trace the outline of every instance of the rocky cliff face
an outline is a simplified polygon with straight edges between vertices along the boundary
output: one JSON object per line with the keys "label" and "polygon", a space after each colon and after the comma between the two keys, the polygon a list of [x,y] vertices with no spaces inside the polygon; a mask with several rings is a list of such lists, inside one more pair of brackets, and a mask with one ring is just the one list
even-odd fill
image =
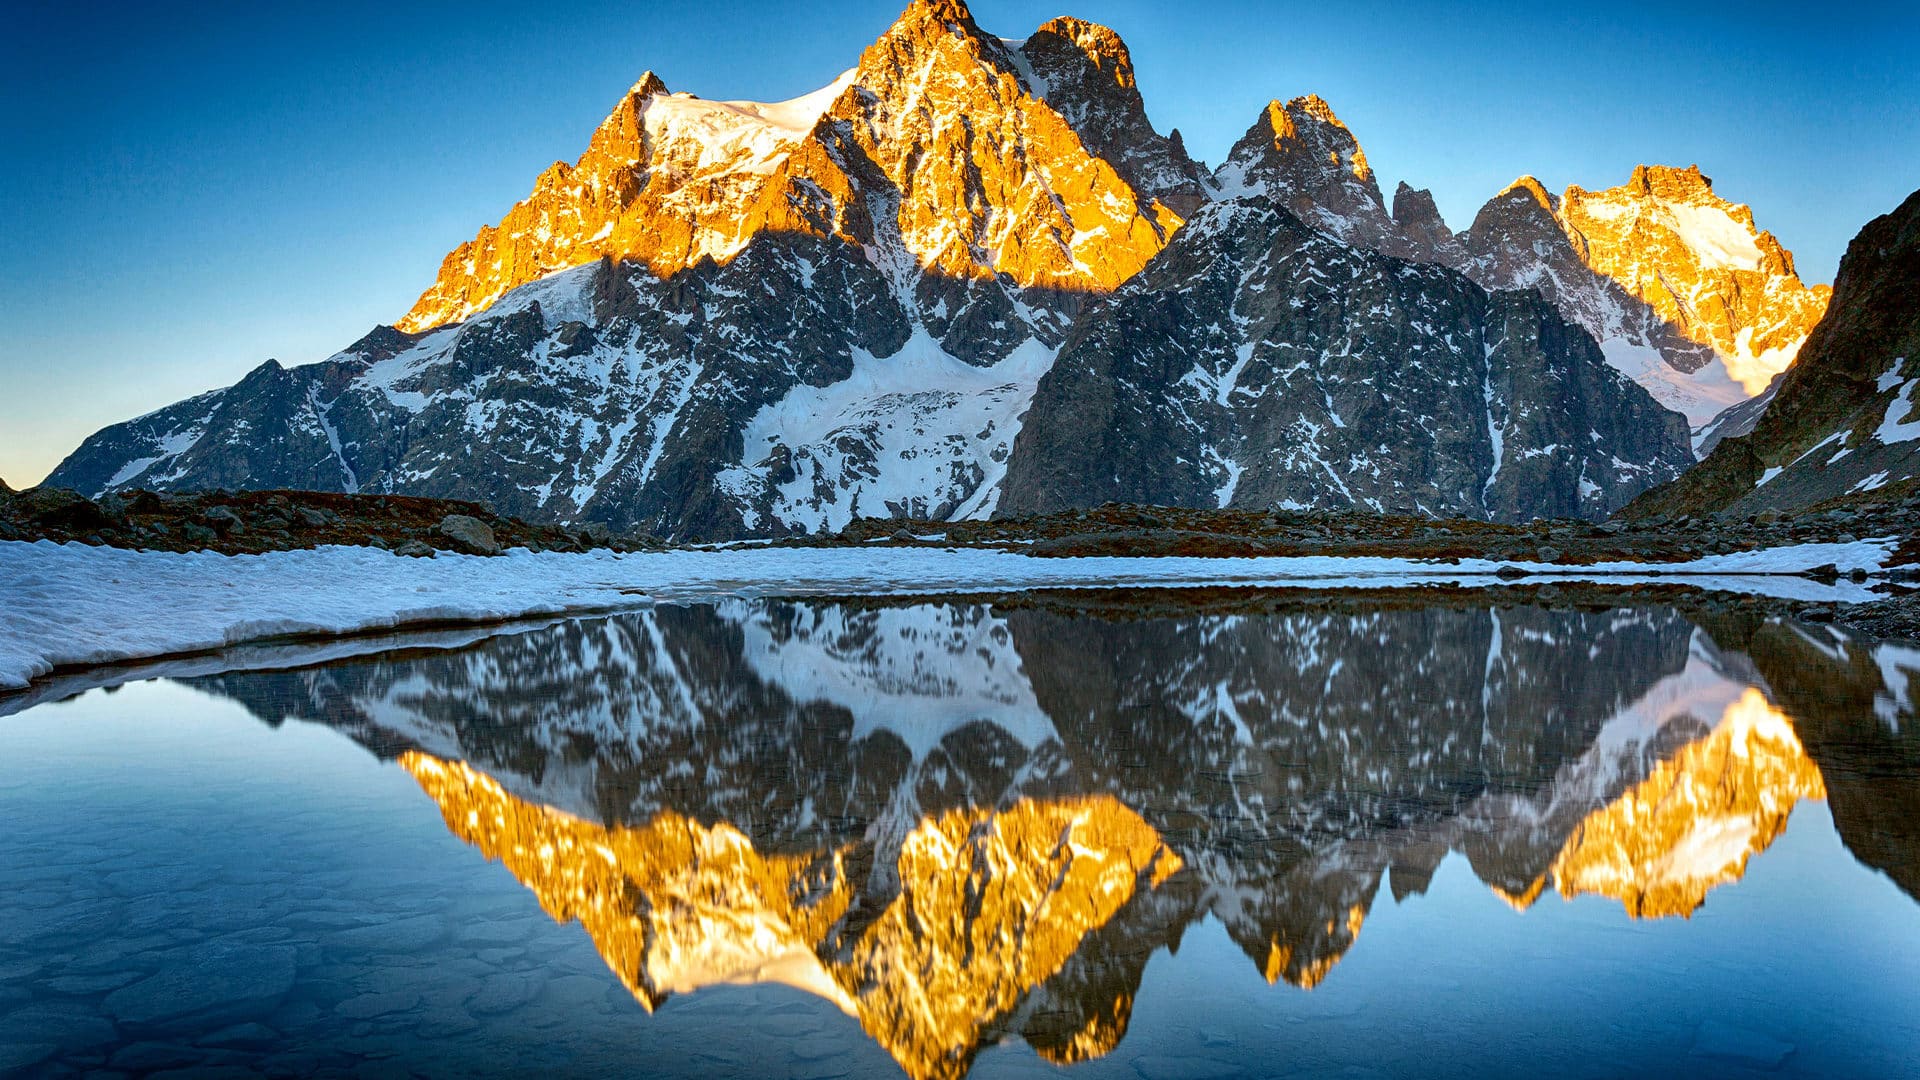
{"label": "rocky cliff face", "polygon": [[[1038,388],[1010,459],[1000,509],[1006,513],[1038,512],[1117,501],[1187,506],[1317,508],[1347,507],[1512,521],[1544,516],[1603,518],[1647,486],[1678,474],[1691,463],[1684,422],[1608,366],[1590,338],[1532,292],[1487,293],[1453,270],[1403,262],[1311,228],[1266,195],[1280,180],[1271,159],[1272,124],[1287,114],[1276,104],[1249,135],[1222,173],[1247,178],[1247,194],[1203,209],[1146,271],[1086,314]],[[1377,203],[1361,201],[1381,223],[1392,224]]]}
{"label": "rocky cliff face", "polygon": [[289,370],[270,362],[237,385],[106,430],[87,442],[51,479],[76,488],[265,487],[467,495],[511,514],[700,538],[837,528],[855,515],[967,516],[988,512],[1031,389],[1083,300],[1135,274],[1180,222],[1154,192],[1191,205],[1203,174],[1146,122],[1124,47],[1108,30],[1067,19],[1049,24],[1017,50],[981,32],[961,3],[915,2],[834,86],[788,103],[702,102],[645,77],[625,96],[575,165],[556,165],[507,217],[450,255],[438,280],[396,329],[383,328],[323,364]]}
{"label": "rocky cliff face", "polygon": [[1880,500],[1912,494],[1920,477],[1920,309],[1912,301],[1920,282],[1920,192],[1892,212],[1869,223],[1849,246],[1837,276],[1831,306],[1800,352],[1800,360],[1780,377],[1770,406],[1744,437],[1727,438],[1695,469],[1670,486],[1648,493],[1627,510],[1634,516],[1800,510],[1831,499]]}
{"label": "rocky cliff face", "polygon": [[[1247,324],[1155,325],[1138,347],[1212,379],[1213,405],[1191,380],[1151,407],[1191,413],[1196,432],[1136,449],[1175,457],[1124,466],[1181,475],[1164,496],[1213,506],[1234,469],[1252,478],[1226,501],[1397,507],[1502,518],[1549,512],[1597,515],[1673,470],[1669,419],[1620,397],[1559,352],[1586,353],[1567,328],[1593,334],[1607,360],[1698,424],[1748,389],[1716,374],[1785,358],[1819,291],[1799,289],[1788,255],[1692,171],[1641,169],[1626,188],[1554,198],[1526,183],[1496,199],[1469,231],[1455,236],[1425,193],[1401,185],[1390,213],[1355,136],[1317,96],[1274,104],[1212,175],[1149,123],[1126,46],[1107,28],[1064,17],[1013,43],[984,33],[960,0],[916,0],[846,73],[818,91],[786,102],[704,101],[643,76],[620,100],[575,162],[547,169],[528,197],[453,253],[407,315],[322,363],[289,369],[270,361],[235,385],[97,432],[49,478],[92,495],[125,488],[283,487],[462,497],[526,518],[709,539],[835,530],[856,516],[983,517],[995,512],[1035,390],[1066,340],[1112,338],[1110,296],[1160,261],[1188,217],[1264,230],[1267,218],[1209,208],[1250,203],[1280,208],[1332,241],[1287,262],[1291,300],[1334,301],[1320,276],[1399,272],[1352,249],[1456,269],[1487,289],[1537,289],[1566,323],[1486,336],[1488,309],[1461,314],[1473,327],[1454,334],[1396,304],[1416,298],[1412,279],[1338,285],[1341,297],[1380,294],[1386,306],[1301,309],[1288,330],[1274,310]],[[1315,406],[1313,390],[1350,374],[1395,370],[1416,351],[1423,363],[1371,405]],[[1077,505],[1104,498],[1118,481],[1080,491],[1027,487],[1022,506]],[[1333,431],[1304,445],[1261,442],[1311,423],[1425,421]],[[1448,412],[1408,413],[1406,395],[1442,385]],[[1325,370],[1260,380],[1277,353]],[[1153,280],[1182,285],[1211,236]],[[1467,353],[1507,340],[1500,376]],[[1751,420],[1752,405],[1700,435],[1702,444]],[[1236,351],[1270,328],[1280,335],[1249,361]],[[1509,414],[1544,417],[1536,432],[1502,430]],[[1555,371],[1527,375],[1523,352]]]}
{"label": "rocky cliff face", "polygon": [[[799,386],[847,380],[864,357],[898,354],[909,340],[909,322],[884,275],[853,249],[819,238],[783,234],[758,237],[724,266],[708,263],[663,281],[630,264],[594,263],[523,287],[474,320],[417,336],[376,335],[321,364],[288,370],[270,362],[232,388],[142,418],[92,438],[49,480],[74,487],[305,486],[326,490],[474,496],[504,514],[542,519],[584,520],[684,535],[736,535],[761,492],[736,497],[715,488],[715,474],[740,457],[746,421]],[[972,493],[979,474],[963,471],[955,494],[922,487],[929,510]]]}
{"label": "rocky cliff face", "polygon": [[[1802,285],[1791,256],[1769,232],[1757,230],[1751,209],[1719,197],[1698,167],[1642,166],[1620,187],[1594,192],[1570,186],[1561,198],[1560,218],[1572,244],[1588,268],[1645,302],[1673,333],[1702,347],[1707,364],[1717,360],[1749,396],[1757,394],[1789,364],[1825,309],[1832,290]],[[1677,350],[1662,352],[1671,362],[1682,356]]]}
{"label": "rocky cliff face", "polygon": [[[580,921],[617,975],[644,1004],[720,981],[781,980],[836,1001],[915,1076],[956,1076],[984,1045],[1018,1035],[1056,1062],[1104,1054],[1123,1036],[1145,962],[1201,918],[1218,920],[1265,978],[1306,987],[1335,976],[1385,883],[1397,901],[1424,893],[1440,860],[1458,851],[1488,886],[1522,908],[1553,892],[1612,895],[1636,916],[1687,914],[1774,838],[1795,802],[1827,787],[1780,709],[1819,708],[1821,747],[1905,737],[1916,703],[1898,676],[1915,658],[1817,642],[1812,671],[1773,658],[1809,638],[1776,623],[1743,640],[1790,701],[1761,698],[1752,665],[1670,610],[1303,607],[1137,620],[954,604],[736,603],[566,623],[453,651],[364,658],[320,669],[195,680],[275,723],[292,715],[327,723],[410,769],[459,835],[521,879],[556,918]],[[1879,821],[1913,784],[1910,775],[1844,778],[1849,813]],[[1872,829],[1854,839],[1908,879],[1912,852]]]}

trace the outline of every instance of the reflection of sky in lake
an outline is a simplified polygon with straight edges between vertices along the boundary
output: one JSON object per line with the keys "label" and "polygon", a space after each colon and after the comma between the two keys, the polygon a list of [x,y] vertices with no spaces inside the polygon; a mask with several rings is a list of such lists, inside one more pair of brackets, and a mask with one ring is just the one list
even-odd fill
{"label": "reflection of sky in lake", "polygon": [[[140,683],[0,720],[0,876],[8,910],[0,919],[0,1063],[23,1071],[234,1067],[292,1073],[389,1067],[440,1076],[539,1069],[559,1075],[899,1075],[889,1055],[834,1003],[781,985],[718,986],[671,997],[649,1017],[613,976],[580,925],[552,921],[520,880],[455,836],[414,777],[329,727],[296,721],[271,729],[228,700],[171,683]],[[1629,920],[1617,899],[1588,895],[1565,901],[1551,888],[1523,914],[1512,910],[1456,852],[1443,857],[1426,892],[1397,901],[1383,882],[1356,940],[1313,991],[1271,984],[1214,917],[1190,925],[1171,954],[1156,942],[1121,1041],[1071,1071],[1084,1076],[1277,1075],[1754,1075],[1901,1076],[1920,1034],[1920,905],[1843,848],[1825,801],[1804,801],[1737,882],[1716,887],[1690,918]],[[1009,1029],[997,1029],[971,1075],[1060,1075]],[[178,1005],[160,1001],[154,973],[199,964],[209,976]]]}

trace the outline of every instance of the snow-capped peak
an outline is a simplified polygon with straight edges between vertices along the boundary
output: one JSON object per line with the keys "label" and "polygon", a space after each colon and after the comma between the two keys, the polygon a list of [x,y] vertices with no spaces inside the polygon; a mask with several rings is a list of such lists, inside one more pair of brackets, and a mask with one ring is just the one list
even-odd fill
{"label": "snow-capped peak", "polygon": [[724,165],[730,169],[764,171],[782,159],[795,142],[806,136],[833,102],[855,79],[856,71],[850,68],[825,87],[785,101],[770,103],[743,100],[709,101],[688,93],[654,94],[647,99],[642,109],[646,131],[656,148],[655,160],[663,158],[677,166],[711,170]]}

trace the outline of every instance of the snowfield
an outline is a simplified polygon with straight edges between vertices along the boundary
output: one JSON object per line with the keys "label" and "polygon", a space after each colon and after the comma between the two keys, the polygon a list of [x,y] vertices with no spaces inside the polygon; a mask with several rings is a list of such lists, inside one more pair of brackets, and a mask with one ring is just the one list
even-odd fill
{"label": "snowfield", "polygon": [[1607,563],[1586,567],[1480,560],[1452,563],[1373,557],[1165,558],[1039,558],[992,549],[896,548],[685,550],[643,554],[512,552],[494,559],[444,554],[432,559],[403,558],[375,548],[336,547],[247,555],[146,552],[50,542],[0,542],[0,690],[18,690],[59,668],[129,663],[292,637],[323,637],[583,614],[730,597],[1004,591],[1021,589],[1256,584],[1318,589],[1488,583],[1502,566],[1524,568],[1544,580],[1628,583],[1681,580],[1705,588],[1802,600],[1859,601],[1874,597],[1868,586],[1843,581],[1829,586],[1792,574],[1824,565],[1876,573],[1897,544],[1888,537],[1845,544],[1807,544],[1665,564]]}

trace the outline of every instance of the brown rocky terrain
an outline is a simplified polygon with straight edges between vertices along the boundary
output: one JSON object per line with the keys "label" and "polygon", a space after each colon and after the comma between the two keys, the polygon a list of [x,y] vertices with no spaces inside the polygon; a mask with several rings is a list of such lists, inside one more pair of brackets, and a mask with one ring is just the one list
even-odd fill
{"label": "brown rocky terrain", "polygon": [[489,556],[517,546],[532,550],[585,551],[601,546],[633,551],[659,545],[653,538],[635,534],[619,538],[592,526],[574,530],[502,516],[474,502],[404,496],[343,494],[297,490],[275,491],[163,493],[135,491],[105,496],[95,502],[69,490],[42,487],[15,493],[0,482],[0,540],[48,540],[172,552],[204,550],[243,554],[334,545],[374,546],[421,557],[441,550]]}
{"label": "brown rocky terrain", "polygon": [[1892,563],[1901,566],[1920,562],[1920,492],[1899,502],[1862,504],[1844,501],[1805,515],[1763,514],[1751,518],[1687,517],[1607,521],[1543,520],[1517,525],[1468,520],[1331,511],[1245,511],[1111,504],[1091,509],[978,522],[903,522],[889,518],[857,519],[838,534],[781,541],[792,546],[830,546],[847,543],[902,543],[1016,546],[1032,555],[1058,557],[1106,555],[1226,557],[1325,555],[1424,558],[1482,558],[1533,561],[1575,566],[1611,561],[1670,562],[1797,543],[1840,542],[1883,536],[1907,537]]}
{"label": "brown rocky terrain", "polygon": [[[1523,525],[1336,511],[1252,511],[1110,504],[1091,509],[982,521],[951,522],[859,517],[838,532],[785,538],[780,546],[912,545],[1006,547],[1039,557],[1122,556],[1240,557],[1325,556],[1516,560],[1574,566],[1616,561],[1665,563],[1791,544],[1893,536],[1906,538],[1890,563],[1897,568],[1920,564],[1920,490],[1898,502],[1842,500],[1800,516],[1767,513],[1743,519],[1712,516],[1607,521],[1542,520]],[[295,491],[162,493],[135,491],[91,500],[71,491],[43,487],[15,493],[0,483],[0,539],[69,541],[161,551],[211,550],[243,554],[341,543],[400,549],[412,540],[440,550],[468,550],[440,529],[449,514],[470,517],[489,527],[498,548],[524,546],[534,550],[651,549],[663,542],[642,532],[617,536],[592,525],[570,529],[502,516],[477,503],[420,497]]]}

